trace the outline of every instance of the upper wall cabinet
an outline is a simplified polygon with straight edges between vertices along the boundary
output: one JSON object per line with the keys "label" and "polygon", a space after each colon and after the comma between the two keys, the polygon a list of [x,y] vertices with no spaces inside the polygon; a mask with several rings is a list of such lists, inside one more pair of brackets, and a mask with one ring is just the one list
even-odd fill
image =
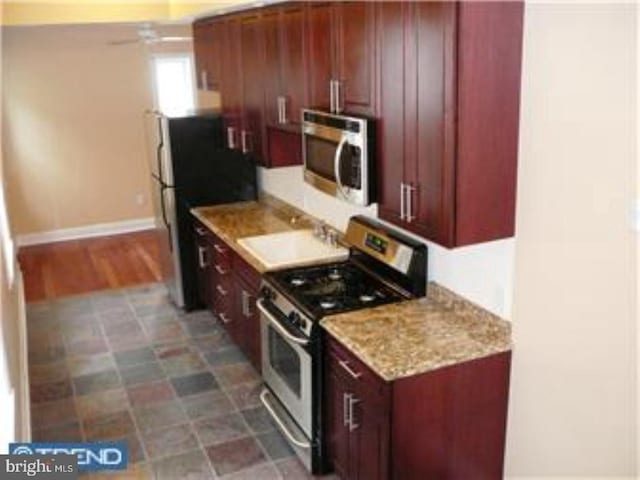
{"label": "upper wall cabinet", "polygon": [[303,32],[304,32],[304,4],[296,3],[266,10],[262,16],[262,24],[264,29],[266,56],[266,65],[264,78],[265,90],[265,118],[267,125],[283,128],[292,127],[297,131],[301,122],[301,110],[307,101],[307,80],[305,64]]}
{"label": "upper wall cabinet", "polygon": [[336,112],[344,112],[369,116],[376,115],[375,74],[375,2],[310,2],[307,7],[306,47],[308,54],[310,105]]}
{"label": "upper wall cabinet", "polygon": [[214,22],[211,20],[205,20],[194,23],[193,28],[195,67],[197,88],[204,90],[218,90],[220,87],[219,83],[220,79],[220,65],[218,52],[219,42],[215,35],[217,33],[213,26]]}
{"label": "upper wall cabinet", "polygon": [[447,247],[460,246],[513,236],[514,229],[523,4],[518,2],[382,2],[377,4],[380,92],[378,143],[380,217]]}

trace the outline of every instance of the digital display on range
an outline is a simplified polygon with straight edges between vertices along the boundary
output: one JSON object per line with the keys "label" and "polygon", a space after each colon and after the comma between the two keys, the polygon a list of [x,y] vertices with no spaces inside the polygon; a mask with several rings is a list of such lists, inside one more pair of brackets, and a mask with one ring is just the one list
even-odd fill
{"label": "digital display on range", "polygon": [[365,245],[379,253],[385,256],[387,249],[388,245],[388,241],[387,241],[380,237],[374,235],[368,232],[365,237]]}

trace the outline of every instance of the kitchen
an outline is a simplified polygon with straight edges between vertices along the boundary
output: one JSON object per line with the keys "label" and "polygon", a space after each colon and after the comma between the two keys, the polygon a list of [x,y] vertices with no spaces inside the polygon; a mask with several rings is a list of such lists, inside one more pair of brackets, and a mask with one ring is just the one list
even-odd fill
{"label": "kitchen", "polygon": [[[526,436],[524,432],[533,427],[527,426],[525,430],[525,425],[529,425],[527,420],[523,424],[523,419],[530,418],[530,415],[536,415],[535,412],[540,408],[542,408],[541,412],[547,409],[547,412],[556,412],[558,407],[551,404],[546,404],[543,399],[531,392],[526,397],[522,397],[522,392],[530,390],[527,383],[527,375],[518,377],[515,372],[517,371],[517,357],[519,349],[524,349],[521,354],[524,355],[527,350],[526,344],[533,348],[529,342],[536,338],[544,343],[545,343],[544,336],[541,340],[542,330],[536,330],[538,328],[542,329],[542,325],[547,325],[547,329],[552,327],[546,322],[551,322],[551,320],[536,320],[537,327],[525,327],[529,324],[520,324],[520,327],[518,325],[516,314],[520,308],[520,315],[527,315],[536,311],[535,304],[529,303],[527,310],[523,311],[522,307],[518,307],[519,303],[523,301],[521,295],[524,295],[521,289],[518,294],[517,279],[519,275],[518,270],[518,266],[527,265],[527,263],[521,263],[526,261],[526,256],[522,258],[518,256],[523,253],[527,243],[524,243],[526,237],[519,237],[521,232],[526,232],[526,223],[519,225],[525,225],[525,227],[520,227],[516,228],[516,240],[500,240],[492,242],[479,244],[474,246],[450,249],[442,248],[440,245],[447,242],[440,239],[436,242],[428,242],[429,253],[428,272],[428,279],[436,282],[464,297],[465,297],[497,315],[509,319],[513,319],[515,329],[513,341],[514,347],[514,362],[516,362],[511,377],[512,386],[511,401],[509,408],[509,422],[516,422],[508,429],[509,435],[525,435],[521,441],[516,443],[511,443],[507,439],[507,471],[509,475],[526,474],[526,465],[534,465],[527,463],[528,459],[533,457],[528,457],[527,451],[537,452],[536,458],[543,454],[544,448],[538,450],[530,444],[524,446]],[[372,217],[380,216],[383,219],[385,219],[385,214],[382,210],[383,204],[378,205],[379,209],[377,210],[375,205],[367,207],[351,207],[343,201],[339,199],[329,197],[324,193],[320,192],[302,180],[303,176],[302,167],[294,166],[289,167],[266,169],[258,169],[258,184],[261,191],[266,192],[277,198],[302,209],[306,214],[325,221],[333,228],[343,232],[347,229],[347,222],[350,217],[357,214],[363,214]],[[533,88],[529,82],[532,82],[531,77],[527,76],[527,45],[526,41],[527,37],[527,18],[533,23],[537,19],[544,24],[544,21],[549,21],[549,18],[566,18],[559,14],[564,12],[555,11],[552,7],[548,7],[549,11],[547,13],[547,17],[543,7],[527,6],[528,10],[525,8],[525,48],[523,74],[523,98],[527,99],[526,94],[527,91],[524,87],[529,86],[529,88]],[[544,196],[536,195],[535,190],[526,190],[534,187],[527,187],[531,185],[522,179],[523,172],[522,168],[526,168],[527,163],[524,163],[525,167],[523,167],[523,154],[521,149],[518,163],[518,175],[520,175],[518,187],[518,202],[521,202],[523,198],[530,198],[533,203],[529,206],[535,206],[537,202],[545,202]],[[47,185],[41,192],[46,193],[48,202],[43,205],[48,205],[53,207],[56,212],[54,216],[61,216],[59,208],[64,207],[71,209],[73,206],[68,204],[59,206],[57,204],[58,200],[56,196],[55,186]],[[590,460],[593,461],[592,469],[605,468],[599,472],[607,472],[606,468],[612,468],[611,465],[622,465],[617,461],[621,461],[621,457],[617,457],[616,455],[623,455],[623,451],[629,452],[623,449],[616,454],[612,456],[603,455],[604,460],[602,466],[596,459]],[[393,189],[393,201],[398,203],[397,207],[398,217],[403,216],[401,210],[399,203],[401,198],[405,198],[405,208],[409,202],[406,202],[407,198],[400,195],[400,186],[398,185]],[[22,86],[26,91],[28,88],[39,88],[35,85],[40,81],[44,81],[45,75],[37,75],[30,76],[27,83]],[[329,107],[331,97],[333,96],[331,92],[336,90],[335,86],[325,86],[324,83],[322,89],[318,86],[317,93],[327,96],[327,107]],[[554,455],[550,455],[549,459],[550,465],[556,465],[555,469],[566,462],[571,466],[571,455],[568,455],[567,458],[559,458],[554,460]],[[94,81],[96,89],[100,88],[100,80],[95,78],[90,78],[90,72],[78,72],[77,75],[80,76],[86,75],[87,85],[90,86]],[[523,117],[521,113],[520,122],[520,149],[523,148],[523,137],[526,141],[529,137],[523,135],[523,122],[530,121],[530,116]],[[532,336],[528,336],[524,338],[518,336],[517,333],[518,328],[532,328],[534,332]],[[279,106],[283,103],[276,101],[272,104],[275,111],[274,119],[277,123],[278,115],[282,116],[282,108]],[[619,413],[621,416],[625,411],[624,415],[628,414],[629,410],[622,409],[615,413],[612,410],[611,415],[614,416]],[[237,132],[237,143],[241,146],[242,142],[241,133],[242,127]],[[551,318],[557,318],[557,313],[549,311],[545,309],[546,314]],[[142,167],[131,167],[131,177],[138,175],[137,169]],[[111,49],[109,54],[105,55],[105,63],[109,60],[110,55],[115,57],[114,49]],[[617,349],[618,354],[621,355],[620,362],[628,349]],[[540,426],[545,425],[547,428],[551,428],[549,423],[540,420],[536,423]],[[537,170],[528,170],[530,177],[536,179]],[[522,197],[523,187],[525,192],[529,191],[532,197]],[[100,205],[100,199],[89,197],[96,205]],[[85,111],[85,115],[91,115],[90,103]],[[138,145],[138,140],[129,140],[129,145]],[[34,214],[38,212],[38,206],[34,205],[31,210]],[[631,182],[634,178],[629,175],[625,176],[627,182]],[[518,409],[524,407],[524,405],[529,405],[526,411],[520,411],[520,415]],[[17,184],[10,182],[9,189],[15,189]],[[530,405],[529,402],[533,402],[534,397],[541,401]],[[120,174],[123,168],[127,168],[125,164],[120,163]],[[535,238],[535,229],[528,232],[533,235],[532,242]],[[104,108],[104,113],[107,117],[109,113],[109,108]],[[553,202],[548,207],[548,212],[553,211]],[[567,365],[568,359],[562,358],[563,365]],[[568,443],[568,438],[560,435],[560,438]],[[537,30],[532,29],[529,33],[534,36]],[[540,471],[531,466],[533,474]],[[523,103],[529,109],[533,108],[531,104]],[[548,183],[541,177],[539,180],[548,186]],[[516,214],[516,225],[520,221],[520,217]],[[520,386],[521,389],[513,390],[515,384]],[[543,101],[542,104],[547,108],[551,108],[548,104]],[[123,160],[114,158],[113,162],[123,162]],[[40,216],[43,218],[48,217],[44,211]],[[130,162],[131,165],[139,165],[131,159]],[[523,239],[520,247],[518,247],[519,238]],[[632,338],[632,335],[625,335],[626,340]],[[140,85],[140,82],[132,82],[132,85]],[[531,258],[539,258],[533,252]],[[629,381],[624,385],[633,385],[633,382]],[[570,64],[566,66],[567,70],[571,66],[575,67],[575,65]],[[530,244],[533,245],[540,245],[540,241]],[[385,175],[385,179],[394,173],[390,171],[389,175]],[[563,24],[557,19],[558,27]],[[589,12],[582,12],[587,18]],[[17,128],[14,121],[11,128]],[[515,262],[516,268],[515,276],[513,271]],[[566,46],[568,50],[574,44],[572,44]],[[520,398],[520,402],[516,402],[514,398]],[[562,432],[561,426],[557,426],[558,430]],[[550,345],[546,345],[546,348],[550,348],[554,349]],[[549,466],[551,472],[553,472],[553,466]],[[532,12],[529,17],[527,17],[527,12]],[[198,76],[201,83],[202,81],[202,76]],[[424,242],[425,236],[421,236],[422,241]],[[10,164],[10,168],[16,168],[15,166]],[[14,69],[15,75],[20,74]],[[427,296],[429,293],[429,287],[427,287]],[[578,358],[570,360],[572,361],[578,361]],[[544,355],[537,358],[541,359],[545,357]],[[100,223],[95,221],[86,223]],[[540,332],[537,337],[535,331]],[[594,436],[591,441],[596,442]],[[625,204],[625,209],[628,209],[628,205]],[[512,302],[514,306],[512,311],[511,307]],[[627,386],[623,390],[627,391],[626,388],[632,388]],[[196,51],[196,64],[198,56]],[[560,88],[565,84],[562,84],[557,87]],[[205,95],[211,93],[204,91]],[[28,120],[23,117],[20,117],[25,121]],[[129,137],[123,138],[133,138],[133,134]],[[126,181],[131,181],[134,179],[130,178]],[[56,227],[48,229],[53,231]],[[77,93],[82,96],[82,91]],[[56,145],[50,144],[55,149]],[[561,257],[557,260],[560,264]],[[530,268],[536,267],[535,265],[531,265]],[[579,416],[579,411],[574,414]],[[559,7],[555,7],[559,10],[563,10]],[[44,73],[36,70],[36,73]],[[55,88],[55,84],[49,88]],[[233,128],[235,125],[227,125]],[[286,141],[284,145],[290,145]],[[477,202],[471,202],[473,206]],[[28,232],[28,228],[22,231]],[[390,45],[389,41],[384,44]],[[4,161],[7,162],[8,155]],[[129,152],[124,155],[131,155]],[[607,461],[612,462],[606,465]],[[123,55],[122,51],[118,55]],[[390,55],[392,59],[396,57]],[[541,69],[543,65],[538,65]],[[109,81],[114,81],[110,77]],[[361,106],[357,108],[367,108]],[[610,337],[609,341],[614,341]],[[578,461],[576,465],[581,465]],[[571,467],[566,467],[571,471]],[[589,351],[594,352],[593,348]],[[576,392],[581,390],[579,387]],[[560,425],[563,423],[558,420]],[[540,24],[534,24],[540,27]],[[94,32],[90,35],[96,35]],[[52,72],[46,72],[48,75]],[[119,72],[120,76],[124,74]],[[51,77],[49,78],[55,78],[55,75]],[[287,129],[278,129],[282,131]],[[566,185],[562,188],[568,188]],[[528,217],[532,219],[537,217]],[[455,239],[449,241],[455,242]],[[589,290],[583,290],[584,293]],[[608,449],[602,447],[605,451]],[[583,151],[581,154],[586,155]],[[579,184],[574,187],[578,188]],[[541,265],[540,260],[537,262]],[[577,25],[576,29],[580,29]],[[554,77],[556,81],[560,81]],[[546,88],[550,88],[548,84]],[[364,113],[363,109],[360,113]],[[107,161],[111,161],[110,157]],[[398,184],[402,182],[398,180]],[[551,198],[547,201],[551,202]],[[608,338],[605,334],[604,338]],[[538,408],[534,408],[536,404]],[[538,434],[542,434],[541,430]],[[530,48],[533,48],[530,43]],[[549,56],[549,53],[544,54]],[[318,61],[318,64],[323,63]],[[326,85],[329,85],[328,80]],[[385,148],[383,143],[382,148]],[[138,217],[143,216],[138,214]],[[518,416],[523,414],[523,417]],[[519,357],[523,359],[526,357]],[[573,394],[566,394],[570,396]],[[247,142],[248,138],[244,141]],[[106,68],[106,64],[103,66]],[[524,110],[528,112],[530,110]],[[452,242],[450,246],[454,244]],[[521,347],[518,345],[524,345]],[[546,352],[549,350],[543,350]],[[520,364],[521,368],[523,364]],[[557,54],[560,55],[559,51]],[[295,150],[298,151],[297,147]],[[44,204],[41,202],[40,205]],[[113,61],[118,61],[114,59]],[[535,250],[530,251],[535,252]]]}

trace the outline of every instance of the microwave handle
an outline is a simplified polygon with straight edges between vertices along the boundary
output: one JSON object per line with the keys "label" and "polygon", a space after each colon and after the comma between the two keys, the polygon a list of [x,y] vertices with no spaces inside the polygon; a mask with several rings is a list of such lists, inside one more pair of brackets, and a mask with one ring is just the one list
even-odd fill
{"label": "microwave handle", "polygon": [[334,172],[336,180],[337,188],[344,198],[348,198],[348,195],[342,183],[340,171],[340,161],[343,149],[348,140],[347,136],[343,136],[338,145],[335,153],[334,162]]}

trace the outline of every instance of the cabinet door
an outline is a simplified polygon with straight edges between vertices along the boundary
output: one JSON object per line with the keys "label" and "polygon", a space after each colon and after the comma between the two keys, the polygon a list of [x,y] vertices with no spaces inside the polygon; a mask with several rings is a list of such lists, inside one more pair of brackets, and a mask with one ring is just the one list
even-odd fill
{"label": "cabinet door", "polygon": [[326,391],[325,395],[326,405],[326,415],[327,421],[325,427],[325,436],[327,440],[327,444],[328,456],[337,474],[340,478],[346,479],[351,478],[349,475],[349,441],[350,433],[345,421],[346,415],[346,402],[348,393],[349,382],[339,373],[337,365],[331,361],[327,361],[326,382],[325,380]]}
{"label": "cabinet door", "polygon": [[236,317],[242,325],[243,338],[241,339],[240,346],[256,369],[261,370],[260,320],[256,306],[257,290],[240,277],[236,275]]}
{"label": "cabinet door", "polygon": [[263,86],[264,68],[264,46],[260,18],[257,14],[241,18],[240,31],[242,77],[242,125],[240,137],[240,147],[243,152],[251,155],[261,164],[264,157],[262,140],[264,136],[263,127],[264,90]]}
{"label": "cabinet door", "polygon": [[328,109],[330,104],[330,83],[332,79],[333,69],[334,36],[333,27],[334,7],[332,3],[326,2],[310,2],[307,7],[306,37],[307,43],[306,47],[307,53],[307,66],[309,74],[309,103],[311,107],[316,108]]}
{"label": "cabinet door", "polygon": [[[407,43],[407,51],[416,52],[415,59],[410,59],[416,70],[407,69],[406,126],[410,148],[406,157],[406,180],[409,190],[410,218],[408,228],[440,244],[450,246],[454,239],[453,223],[455,186],[454,169],[454,127],[455,105],[453,101],[455,50],[455,4],[444,2],[416,2],[413,6],[414,12],[410,17],[413,33]],[[479,178],[474,181],[483,181]]]}
{"label": "cabinet door", "polygon": [[301,121],[301,110],[306,103],[307,97],[306,87],[307,83],[307,78],[304,60],[304,8],[300,3],[289,6],[283,7],[280,19],[281,57],[281,92],[284,98],[284,120],[285,124],[299,125]]}
{"label": "cabinet door", "polygon": [[209,39],[207,35],[209,28],[208,24],[204,22],[197,22],[193,24],[193,46],[195,66],[196,81],[198,89],[206,89],[207,87],[204,81],[208,75],[206,61],[209,49],[208,42]]}
{"label": "cabinet door", "polygon": [[375,100],[375,60],[376,56],[375,33],[375,2],[342,2],[336,4],[335,27],[335,36],[336,40],[334,68],[334,77],[339,83],[339,91],[338,100],[345,112],[371,116],[376,115]]}
{"label": "cabinet door", "polygon": [[378,185],[379,213],[382,218],[399,225],[403,223],[401,216],[401,186],[404,180],[405,139],[404,125],[405,110],[404,106],[405,84],[404,80],[405,62],[404,54],[405,18],[405,11],[408,7],[405,2],[381,2],[377,4],[378,30],[378,47],[380,54],[380,117],[377,122]]}
{"label": "cabinet door", "polygon": [[351,473],[350,478],[362,480],[382,480],[388,478],[390,457],[389,452],[390,435],[389,412],[385,405],[375,394],[364,389],[360,389],[355,385],[354,392],[348,400],[354,405],[351,407],[352,421],[350,441],[350,467]]}
{"label": "cabinet door", "polygon": [[235,17],[221,19],[215,22],[224,46],[221,57],[222,79],[220,93],[228,148],[240,150],[240,136],[241,120],[240,116],[241,104],[241,84],[239,36],[240,30],[239,19]]}
{"label": "cabinet door", "polygon": [[264,62],[264,76],[263,80],[264,90],[264,120],[266,125],[277,125],[279,122],[279,98],[282,94],[281,85],[281,77],[280,30],[279,26],[280,20],[280,9],[274,9],[264,12],[261,20],[263,32],[265,53]]}

